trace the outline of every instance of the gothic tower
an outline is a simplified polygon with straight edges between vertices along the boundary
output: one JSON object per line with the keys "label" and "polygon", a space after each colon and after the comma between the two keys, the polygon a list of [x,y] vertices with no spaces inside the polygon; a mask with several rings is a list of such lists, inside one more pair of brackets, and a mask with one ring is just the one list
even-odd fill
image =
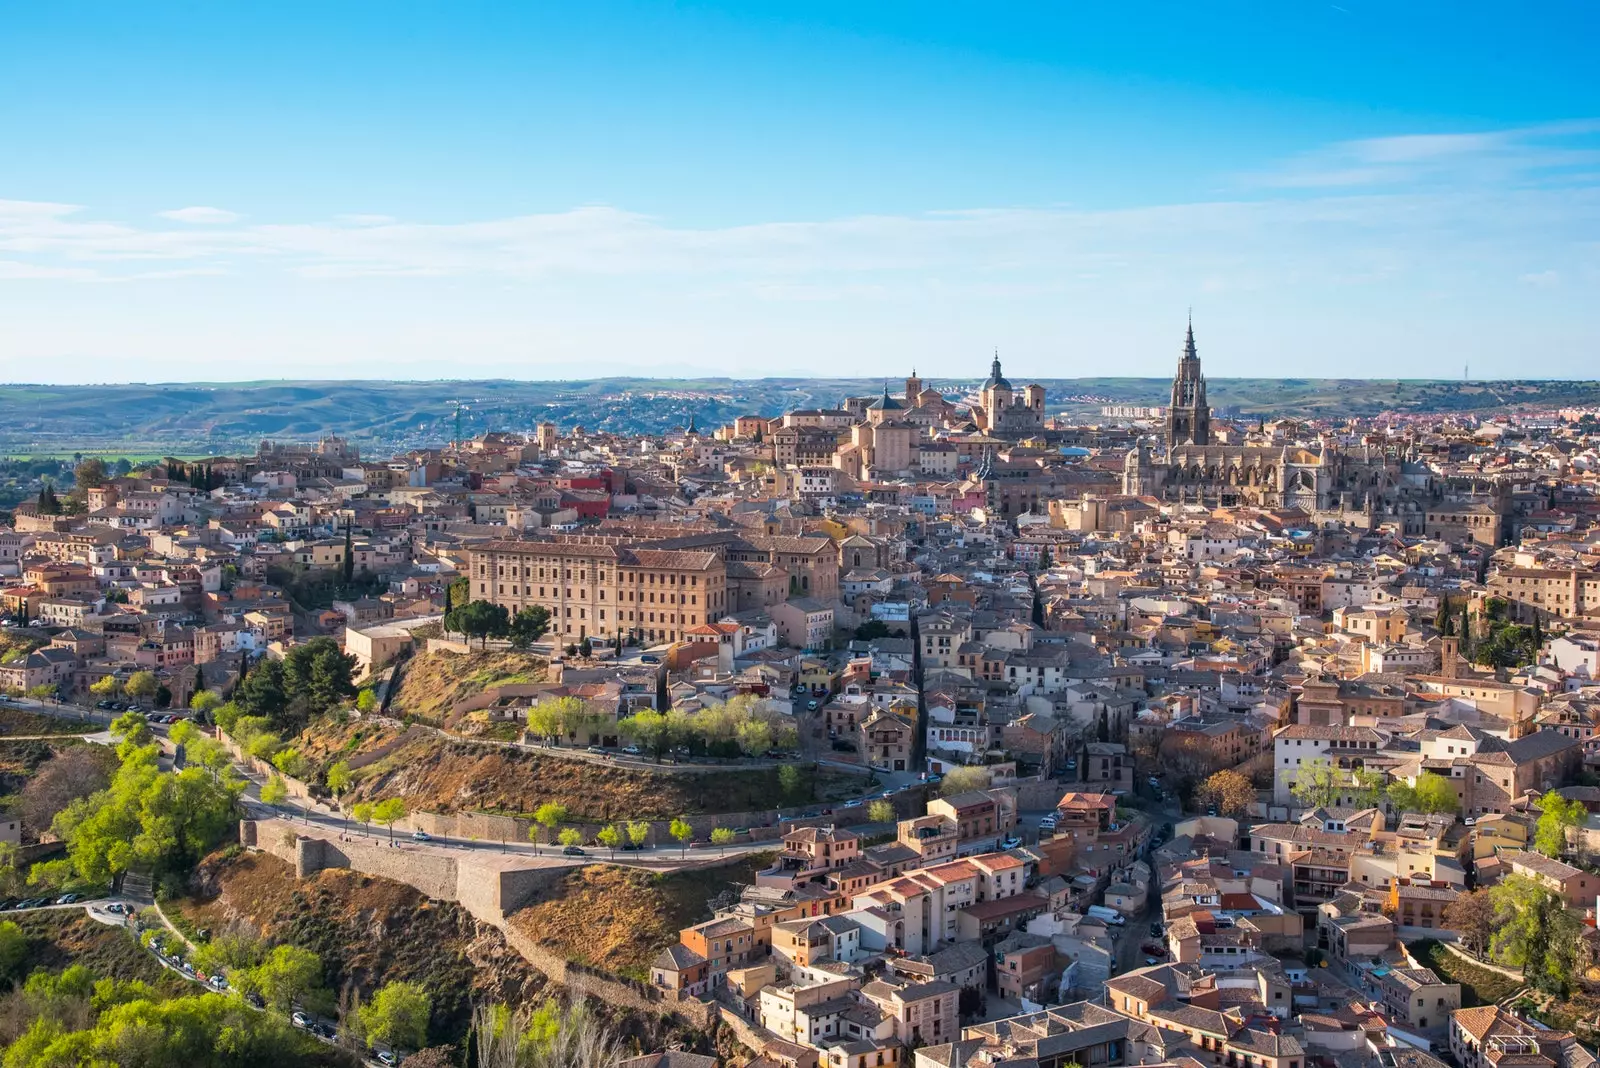
{"label": "gothic tower", "polygon": [[1210,412],[1206,397],[1206,386],[1195,344],[1191,319],[1188,328],[1184,350],[1173,383],[1166,419],[1166,436],[1169,447],[1186,444],[1209,445],[1209,422]]}

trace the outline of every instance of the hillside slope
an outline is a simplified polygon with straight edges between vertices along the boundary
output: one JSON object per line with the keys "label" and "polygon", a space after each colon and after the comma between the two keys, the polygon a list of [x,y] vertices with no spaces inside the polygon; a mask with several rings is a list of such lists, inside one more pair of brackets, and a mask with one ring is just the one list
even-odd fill
{"label": "hillside slope", "polygon": [[772,853],[751,854],[730,865],[658,875],[632,869],[595,865],[572,870],[557,887],[511,916],[509,921],[541,944],[571,960],[618,974],[645,979],[650,961],[665,947],[677,941],[680,929],[712,917],[711,901],[724,894],[731,901],[739,886],[754,883],[754,873],[771,864]]}

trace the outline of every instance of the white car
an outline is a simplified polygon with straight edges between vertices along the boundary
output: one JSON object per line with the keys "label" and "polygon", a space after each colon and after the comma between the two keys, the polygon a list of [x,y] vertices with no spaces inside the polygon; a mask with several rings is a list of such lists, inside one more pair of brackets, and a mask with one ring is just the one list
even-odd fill
{"label": "white car", "polygon": [[311,1023],[312,1019],[309,1015],[302,1011],[294,1011],[291,1016],[291,1021],[294,1026],[302,1028],[308,1027]]}
{"label": "white car", "polygon": [[640,755],[642,751],[637,745],[629,745],[622,750],[625,754],[632,755]]}
{"label": "white car", "polygon": [[1057,827],[1058,821],[1054,814],[1043,817],[1040,821],[1039,826],[1041,830],[1048,830],[1052,831]]}

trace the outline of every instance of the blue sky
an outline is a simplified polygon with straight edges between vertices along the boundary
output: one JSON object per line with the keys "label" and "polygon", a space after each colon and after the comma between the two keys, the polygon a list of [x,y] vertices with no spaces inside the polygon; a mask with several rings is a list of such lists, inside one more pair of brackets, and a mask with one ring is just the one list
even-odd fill
{"label": "blue sky", "polygon": [[827,374],[980,376],[997,346],[1012,377],[1171,373],[1189,306],[1211,375],[1459,376],[1596,377],[1600,279],[1600,85],[1586,51],[1600,35],[1594,4],[1377,3],[1051,4],[995,10],[933,4],[25,4],[0,1],[0,375],[11,381],[221,380],[272,377],[579,377],[598,374]]}

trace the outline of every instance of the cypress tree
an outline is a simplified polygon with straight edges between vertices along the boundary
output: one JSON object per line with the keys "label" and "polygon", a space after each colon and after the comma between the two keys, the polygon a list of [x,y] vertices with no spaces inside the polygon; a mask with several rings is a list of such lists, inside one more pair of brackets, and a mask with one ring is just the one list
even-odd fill
{"label": "cypress tree", "polygon": [[347,519],[345,527],[345,537],[343,567],[343,576],[344,582],[347,586],[353,581],[354,565],[352,531],[351,522]]}

